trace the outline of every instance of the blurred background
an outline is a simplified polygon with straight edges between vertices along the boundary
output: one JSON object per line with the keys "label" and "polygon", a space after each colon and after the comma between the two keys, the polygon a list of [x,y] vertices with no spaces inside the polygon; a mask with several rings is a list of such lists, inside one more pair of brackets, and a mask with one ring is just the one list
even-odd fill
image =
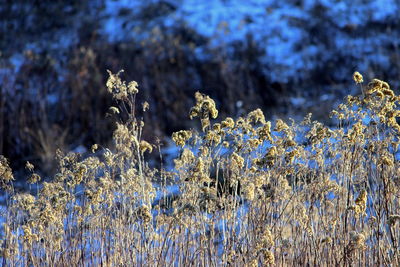
{"label": "blurred background", "polygon": [[143,101],[149,102],[150,110],[142,115],[146,123],[145,139],[154,143],[157,136],[168,147],[168,137],[173,131],[198,127],[198,122],[189,121],[188,112],[194,101],[194,93],[199,90],[215,99],[222,118],[226,116],[238,117],[260,106],[269,120],[278,117],[299,119],[311,111],[316,119],[327,122],[329,111],[348,94],[357,94],[359,89],[351,79],[355,70],[363,73],[365,82],[372,78],[387,80],[396,91],[400,80],[400,4],[398,0],[185,0],[0,0],[0,153],[10,159],[12,168],[23,175],[25,162],[30,161],[45,175],[55,171],[54,155],[57,148],[86,153],[94,142],[106,146],[110,144],[115,118],[106,115],[113,100],[106,90],[107,69],[116,72],[124,68],[123,79],[139,82],[138,109]]}

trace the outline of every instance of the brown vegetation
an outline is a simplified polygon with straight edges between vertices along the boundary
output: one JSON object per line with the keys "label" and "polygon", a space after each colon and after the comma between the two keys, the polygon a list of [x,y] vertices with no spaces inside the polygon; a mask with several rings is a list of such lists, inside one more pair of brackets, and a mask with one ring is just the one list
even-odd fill
{"label": "brown vegetation", "polygon": [[[145,141],[142,135],[145,123],[135,116],[135,100],[138,88],[135,82],[126,83],[116,74],[111,73],[106,85],[119,105],[113,109],[120,118],[113,135],[114,149],[108,149],[93,145],[93,156],[85,158],[76,153],[58,153],[58,172],[51,182],[43,182],[39,194],[15,193],[12,184],[12,175],[7,159],[1,158],[1,186],[9,192],[1,249],[4,264],[11,266],[22,265],[40,266],[46,263],[56,266],[100,265],[169,266],[175,264],[182,266],[348,266],[399,265],[400,215],[400,198],[399,162],[396,158],[400,128],[396,119],[399,115],[398,103],[400,99],[386,82],[375,79],[365,87],[362,83],[362,77],[355,73],[354,78],[360,87],[360,96],[351,96],[331,114],[338,123],[338,128],[330,128],[308,116],[300,123],[278,120],[274,123],[267,121],[262,111],[257,109],[242,117],[215,122],[218,112],[216,103],[205,94],[195,93],[196,103],[190,113],[190,118],[199,118],[203,132],[181,131],[173,135],[173,139],[180,148],[180,156],[174,160],[175,170],[171,172],[150,168],[146,161],[148,154],[159,150],[159,146]],[[177,196],[169,196],[167,186],[172,184],[179,186],[180,192]],[[27,169],[34,173],[34,166],[29,162]]]}

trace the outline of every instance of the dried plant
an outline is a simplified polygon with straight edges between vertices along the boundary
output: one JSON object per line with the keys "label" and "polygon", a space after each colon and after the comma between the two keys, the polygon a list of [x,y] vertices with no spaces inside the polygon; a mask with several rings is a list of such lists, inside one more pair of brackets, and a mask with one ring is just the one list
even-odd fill
{"label": "dried plant", "polygon": [[[3,266],[63,266],[67,265],[78,266],[245,266],[399,266],[400,218],[400,166],[397,158],[400,128],[396,118],[400,116],[397,96],[387,83],[376,79],[364,87],[362,75],[356,72],[353,77],[356,83],[361,85],[360,96],[350,96],[331,114],[338,126],[330,128],[306,115],[302,122],[267,121],[260,108],[236,119],[228,118],[218,121],[218,112],[215,102],[207,95],[195,93],[196,102],[190,113],[190,118],[199,118],[202,131],[184,130],[173,133],[172,138],[180,152],[171,171],[150,168],[145,157],[159,147],[141,139],[145,123],[135,117],[135,102],[138,86],[136,82],[125,83],[118,74],[111,73],[106,86],[119,105],[111,108],[118,119],[113,135],[114,147],[107,149],[95,144],[92,148],[93,155],[85,158],[78,154],[57,152],[58,172],[51,182],[42,182],[38,194],[17,193],[12,190],[13,173],[5,157],[0,158],[1,186],[11,192],[7,202],[6,222],[3,226],[1,249]],[[38,183],[41,177],[34,173],[34,166],[28,162],[25,167],[31,172],[30,183]],[[180,189],[173,193],[169,189],[171,185]]]}

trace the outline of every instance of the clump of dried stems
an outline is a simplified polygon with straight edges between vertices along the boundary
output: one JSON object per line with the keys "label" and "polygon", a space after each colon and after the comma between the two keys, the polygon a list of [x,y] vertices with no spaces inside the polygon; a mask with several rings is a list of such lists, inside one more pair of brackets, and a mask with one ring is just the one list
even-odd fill
{"label": "clump of dried stems", "polygon": [[[302,122],[267,121],[259,108],[244,117],[225,119],[216,123],[218,112],[215,102],[209,97],[200,93],[195,94],[196,103],[190,112],[190,118],[200,118],[202,132],[184,130],[174,133],[172,137],[180,150],[179,157],[174,160],[175,167],[173,171],[149,168],[145,155],[160,147],[142,140],[143,121],[135,117],[135,98],[139,87],[136,82],[125,83],[118,74],[111,73],[106,86],[120,106],[111,108],[119,119],[113,136],[115,147],[109,150],[96,145],[92,147],[93,155],[85,158],[76,153],[57,153],[58,171],[51,182],[42,182],[38,194],[14,193],[12,172],[5,157],[0,158],[0,184],[9,194],[0,247],[1,259],[4,266],[266,266],[400,266],[399,244],[400,240],[400,164],[396,156],[398,150],[400,129],[397,119],[400,114],[398,103],[400,99],[387,83],[376,79],[364,87],[361,73],[353,74],[355,82],[361,86],[360,96],[349,96],[331,115],[337,122],[337,128],[330,128],[306,115]],[[37,183],[41,180],[31,163],[26,166],[33,173],[28,182]],[[167,190],[172,185],[179,187],[179,193],[173,194]]]}

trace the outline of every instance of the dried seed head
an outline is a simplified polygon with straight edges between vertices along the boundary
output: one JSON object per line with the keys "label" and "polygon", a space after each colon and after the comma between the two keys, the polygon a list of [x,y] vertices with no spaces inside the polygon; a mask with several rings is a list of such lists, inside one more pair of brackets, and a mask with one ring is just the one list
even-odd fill
{"label": "dried seed head", "polygon": [[279,132],[282,131],[289,129],[289,126],[284,122],[280,119],[279,118],[276,122],[276,125],[274,130]]}
{"label": "dried seed head", "polygon": [[363,77],[360,73],[356,71],[357,72],[354,72],[353,76],[353,80],[358,84],[362,83],[363,81]]}
{"label": "dried seed head", "polygon": [[212,128],[213,128],[214,131],[219,134],[221,133],[221,124],[219,123],[215,123]]}
{"label": "dried seed head", "polygon": [[209,96],[196,92],[195,94],[196,104],[195,106],[191,108],[189,115],[190,119],[192,119],[195,117],[200,117],[202,125],[203,130],[210,125],[209,119],[210,117],[213,119],[217,118],[218,114],[214,100],[209,97]]}
{"label": "dried seed head", "polygon": [[112,106],[109,108],[111,112],[115,114],[119,114],[120,112],[118,108],[113,106]]}
{"label": "dried seed head", "polygon": [[364,214],[366,210],[367,198],[367,192],[364,188],[359,194],[359,195],[355,201],[356,205],[358,208],[356,211],[357,214],[357,211],[358,211],[363,214]]}
{"label": "dried seed head", "polygon": [[233,152],[231,156],[233,166],[240,169],[244,167],[244,158],[239,155],[235,152]]}
{"label": "dried seed head", "polygon": [[389,215],[388,219],[387,221],[390,226],[394,226],[398,220],[399,222],[400,220],[400,215],[398,214],[392,214],[394,215]]}
{"label": "dried seed head", "polygon": [[227,128],[231,129],[234,128],[235,124],[234,120],[232,118],[228,117],[226,119],[221,122],[221,127],[223,128]]}
{"label": "dried seed head", "polygon": [[115,99],[120,100],[126,99],[128,95],[127,92],[127,88],[125,82],[122,81],[119,76],[123,71],[123,70],[120,71],[116,74],[112,74],[111,71],[107,70],[108,74],[109,72],[109,77],[106,83],[107,88],[110,93],[112,94]]}
{"label": "dried seed head", "polygon": [[144,112],[148,110],[149,108],[149,104],[146,100],[144,103],[143,101],[142,108]]}
{"label": "dried seed head", "polygon": [[394,165],[394,158],[392,154],[386,153],[384,155],[380,157],[379,161],[382,165],[390,167],[393,167]]}
{"label": "dried seed head", "polygon": [[28,161],[27,160],[25,167],[26,169],[32,172],[34,169],[34,165]]}
{"label": "dried seed head", "polygon": [[265,228],[261,235],[260,244],[260,249],[263,248],[269,248],[273,246],[275,242],[274,243],[274,238],[269,228]]}
{"label": "dried seed head", "polygon": [[128,86],[127,84],[126,86],[126,82],[121,80],[120,75],[123,71],[123,70],[119,71],[117,74],[112,74],[111,71],[107,70],[108,74],[109,72],[109,77],[106,83],[107,88],[110,93],[112,94],[115,99],[120,100],[125,100],[129,97],[127,96],[129,95],[138,93],[138,86],[137,82],[133,81],[129,82]]}
{"label": "dried seed head", "polygon": [[33,195],[25,193],[22,193],[15,195],[13,198],[14,205],[19,208],[26,211],[29,211],[34,207],[35,203],[35,198]]}
{"label": "dried seed head", "polygon": [[153,148],[150,143],[146,142],[148,141],[141,140],[140,145],[139,144],[140,151],[142,155],[147,151],[150,153],[152,153]]}
{"label": "dried seed head", "polygon": [[174,132],[172,135],[172,139],[175,143],[178,147],[179,146],[183,147],[185,145],[186,141],[190,139],[192,136],[192,132],[187,130],[180,130],[182,131]]}
{"label": "dried seed head", "polygon": [[255,196],[255,184],[253,183],[248,183],[243,190],[244,192],[244,194],[246,198],[247,199],[251,201],[254,200]]}
{"label": "dried seed head", "polygon": [[33,184],[38,182],[42,179],[41,178],[37,173],[33,173],[27,180],[29,184]]}
{"label": "dried seed head", "polygon": [[267,123],[262,126],[258,128],[257,129],[258,135],[259,137],[262,141],[267,140],[271,142],[272,142],[271,129],[271,123],[269,120]]}
{"label": "dried seed head", "polygon": [[264,265],[266,266],[270,265],[274,265],[275,263],[275,259],[274,255],[271,251],[267,250],[265,250],[263,251],[264,261]]}
{"label": "dried seed head", "polygon": [[98,144],[93,144],[91,148],[92,153],[95,153],[96,152],[98,148]]}
{"label": "dried seed head", "polygon": [[247,117],[248,122],[253,124],[254,125],[258,123],[264,124],[266,123],[264,115],[261,109],[256,109],[248,114]]}
{"label": "dried seed head", "polygon": [[359,249],[365,249],[365,237],[362,233],[358,233],[354,231],[350,232],[350,240],[349,247],[351,251],[353,251]]}
{"label": "dried seed head", "polygon": [[138,88],[136,87],[138,87],[138,83],[136,81],[132,81],[130,82],[129,82],[127,90],[128,94],[135,94],[139,92]]}
{"label": "dried seed head", "polygon": [[136,213],[139,219],[146,223],[146,224],[150,222],[152,218],[151,210],[150,209],[147,205],[143,205],[137,209]]}
{"label": "dried seed head", "polygon": [[4,156],[0,155],[0,187],[6,190],[10,189],[11,183],[14,179],[14,177],[8,161]]}
{"label": "dried seed head", "polygon": [[221,141],[221,136],[216,132],[211,130],[207,132],[205,136],[205,140],[210,141],[208,142],[213,142],[215,144],[219,144]]}

